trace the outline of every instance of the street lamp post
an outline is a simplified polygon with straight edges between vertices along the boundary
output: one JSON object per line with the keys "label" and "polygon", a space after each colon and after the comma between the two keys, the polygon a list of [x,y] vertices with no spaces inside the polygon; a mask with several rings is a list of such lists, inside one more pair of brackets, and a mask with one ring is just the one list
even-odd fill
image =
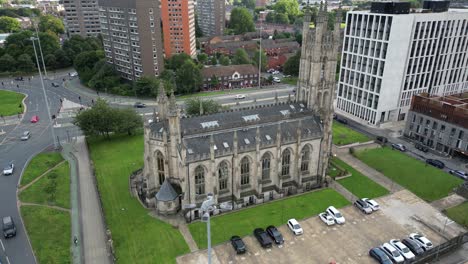
{"label": "street lamp post", "polygon": [[210,212],[214,210],[214,201],[213,194],[208,192],[206,200],[202,203],[202,204],[200,208],[201,209],[203,213],[202,218],[202,222],[206,222],[207,224],[207,232],[208,252],[208,264],[211,264],[211,237],[210,216]]}
{"label": "street lamp post", "polygon": [[262,24],[262,20],[261,23],[259,30],[260,34],[260,40],[259,47],[260,45],[259,52],[259,69],[258,84],[259,90],[261,87],[261,70],[262,50],[262,31],[263,29]]}
{"label": "street lamp post", "polygon": [[31,37],[30,40],[32,41],[37,64],[41,82],[42,89],[45,101],[46,107],[47,110],[49,123],[51,124],[51,128],[52,136],[54,144],[54,148],[57,149],[59,148],[58,143],[55,136],[55,132],[53,126],[52,118],[49,105],[47,96],[44,84],[40,67],[39,59],[37,55],[37,52],[35,47],[34,40],[36,40],[39,38]]}
{"label": "street lamp post", "polygon": [[442,232],[441,241],[439,243],[439,247],[438,245],[436,256],[436,260],[439,260],[439,255],[441,244],[442,243],[443,235],[445,231],[446,225],[447,227],[448,218],[446,217],[444,224],[444,226]]}
{"label": "street lamp post", "polygon": [[37,24],[32,21],[32,25],[33,24],[35,29],[36,35],[38,41],[40,54],[41,55],[42,63],[44,71],[44,74],[46,78],[48,78],[45,64],[44,59],[44,58],[41,45],[39,35]]}

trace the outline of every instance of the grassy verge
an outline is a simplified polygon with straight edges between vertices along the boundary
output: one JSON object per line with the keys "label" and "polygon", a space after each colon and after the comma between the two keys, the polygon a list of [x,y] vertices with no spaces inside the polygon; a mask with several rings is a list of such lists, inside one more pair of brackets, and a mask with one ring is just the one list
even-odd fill
{"label": "grassy verge", "polygon": [[99,191],[102,200],[107,224],[112,233],[118,263],[134,263],[137,259],[139,263],[175,263],[175,256],[190,252],[188,247],[179,231],[168,224],[152,217],[148,213],[136,199],[129,194],[129,175],[143,165],[143,135],[129,136],[113,137],[109,140],[98,138],[88,139],[91,157],[94,163]]}
{"label": "grassy verge", "polygon": [[445,197],[457,186],[462,183],[462,180],[452,176],[445,172],[416,159],[397,151],[392,150],[389,148],[380,148],[376,149],[372,149],[359,151],[355,153],[356,157],[393,180],[426,201],[433,201]]}
{"label": "grassy verge", "polygon": [[349,165],[341,160],[337,158],[333,158],[333,160],[337,165],[351,173],[350,177],[338,180],[338,182],[356,196],[360,198],[364,198],[365,197],[369,198],[373,198],[385,195],[389,193],[389,191],[380,185],[359,172]]}
{"label": "grassy verge", "polygon": [[224,91],[212,91],[202,92],[191,94],[184,95],[180,96],[177,97],[177,99],[183,100],[191,98],[202,97],[214,96],[227,94],[232,90],[228,90]]}
{"label": "grassy verge", "polygon": [[[212,241],[213,245],[228,241],[232,235],[246,236],[252,234],[254,228],[259,227],[265,228],[269,225],[284,225],[289,218],[303,219],[307,217],[316,215],[325,210],[328,206],[333,205],[338,208],[348,205],[349,202],[337,192],[331,189],[325,189],[320,191],[312,192],[282,200],[265,204],[212,218],[211,221]],[[190,231],[194,239],[200,248],[207,248],[206,235],[206,224],[201,222],[197,222],[189,225]]]}
{"label": "grassy verge", "polygon": [[34,203],[52,205],[57,206],[65,208],[70,208],[70,172],[68,162],[64,162],[56,168],[46,174],[46,175],[23,191],[19,195],[19,197],[22,202]]}
{"label": "grassy verge", "polygon": [[465,201],[465,202],[457,206],[445,210],[445,212],[449,218],[450,218],[466,228],[468,228],[468,201]]}
{"label": "grassy verge", "polygon": [[24,109],[22,102],[23,98],[24,100],[25,95],[18,93],[10,91],[2,90],[0,90],[0,115],[3,116],[10,116],[15,115],[19,113],[23,113]]}
{"label": "grassy verge", "polygon": [[293,76],[291,77],[286,77],[281,80],[283,84],[297,85],[298,77],[293,77]]}
{"label": "grassy verge", "polygon": [[39,263],[71,263],[71,256],[70,252],[71,240],[71,234],[70,213],[44,207],[34,206],[21,206],[21,214],[25,225],[35,254]]}
{"label": "grassy verge", "polygon": [[346,145],[359,142],[366,142],[370,140],[370,138],[363,134],[354,130],[349,128],[342,124],[337,122],[333,122],[332,130],[333,136],[333,144],[341,146],[342,145]]}
{"label": "grassy verge", "polygon": [[47,152],[45,153],[41,153],[34,157],[30,162],[25,170],[21,180],[20,186],[26,185],[44,173],[48,170],[56,165],[63,160],[62,156],[57,152]]}

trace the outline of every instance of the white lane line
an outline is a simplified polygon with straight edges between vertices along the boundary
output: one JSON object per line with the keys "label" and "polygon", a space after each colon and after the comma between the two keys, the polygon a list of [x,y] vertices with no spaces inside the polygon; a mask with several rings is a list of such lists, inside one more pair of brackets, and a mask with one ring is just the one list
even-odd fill
{"label": "white lane line", "polygon": [[6,258],[8,264],[11,264],[8,256]]}
{"label": "white lane line", "polygon": [[5,253],[5,248],[2,240],[0,238],[0,244],[2,248],[2,249]]}

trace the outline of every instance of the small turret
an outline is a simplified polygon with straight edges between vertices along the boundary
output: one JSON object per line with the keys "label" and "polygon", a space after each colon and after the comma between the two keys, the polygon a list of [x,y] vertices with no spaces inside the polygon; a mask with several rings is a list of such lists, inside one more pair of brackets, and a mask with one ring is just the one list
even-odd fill
{"label": "small turret", "polygon": [[168,116],[176,116],[178,108],[177,107],[176,100],[173,90],[169,99]]}
{"label": "small turret", "polygon": [[167,117],[167,112],[168,98],[165,91],[163,84],[161,83],[159,87],[158,93],[157,100],[156,99],[158,106],[159,110],[159,114],[160,120],[165,120]]}

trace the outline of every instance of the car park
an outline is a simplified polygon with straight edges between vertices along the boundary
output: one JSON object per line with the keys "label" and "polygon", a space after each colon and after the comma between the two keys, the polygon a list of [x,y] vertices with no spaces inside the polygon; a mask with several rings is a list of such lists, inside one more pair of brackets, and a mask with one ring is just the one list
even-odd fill
{"label": "car park", "polygon": [[405,258],[401,255],[399,251],[394,248],[393,246],[388,243],[384,243],[381,247],[381,248],[393,262],[398,263],[403,263],[405,260]]}
{"label": "car park", "polygon": [[134,107],[137,108],[145,108],[146,106],[146,104],[139,102],[135,102]]}
{"label": "car park", "polygon": [[412,253],[410,249],[399,240],[397,239],[392,239],[394,240],[390,240],[390,244],[396,249],[400,252],[400,253],[406,260],[410,260],[410,261],[415,259],[415,254]]}
{"label": "car park", "polygon": [[244,254],[246,251],[246,246],[242,239],[238,236],[232,236],[230,240],[233,247],[237,254]]}
{"label": "car park", "polygon": [[394,144],[391,144],[393,150],[396,149],[400,151],[405,152],[407,150],[405,146],[402,144],[398,144],[392,143]]}
{"label": "car park", "polygon": [[235,97],[235,99],[245,99],[246,97],[246,95],[242,94],[237,94]]}
{"label": "car park", "polygon": [[380,248],[378,247],[374,248],[373,248],[369,251],[369,255],[381,264],[392,264],[392,262],[385,252]]}
{"label": "car park", "polygon": [[415,233],[411,233],[408,237],[416,242],[426,251],[433,248],[433,246],[432,242],[423,235],[421,234]]}
{"label": "car park", "polygon": [[39,116],[35,115],[30,119],[31,124],[32,123],[37,123],[39,120]]}
{"label": "car park", "polygon": [[58,87],[61,86],[57,83],[53,82],[50,84],[54,87]]}
{"label": "car park", "polygon": [[375,200],[367,198],[362,198],[363,201],[367,202],[370,207],[373,211],[376,211],[380,209],[380,206],[379,205]]}
{"label": "car park", "polygon": [[462,179],[467,180],[468,180],[468,173],[465,172],[460,170],[450,170],[449,173]]}
{"label": "car park", "polygon": [[14,170],[14,165],[11,161],[7,166],[4,167],[3,171],[3,175],[8,176],[13,174]]}
{"label": "car park", "polygon": [[8,238],[16,236],[16,227],[14,222],[11,216],[6,216],[2,218],[2,226],[3,234],[5,238]]}
{"label": "car park", "polygon": [[409,238],[406,238],[402,240],[402,243],[408,247],[415,255],[419,255],[423,253],[424,253],[424,249],[415,241]]}
{"label": "car park", "polygon": [[428,164],[438,168],[441,169],[445,168],[445,164],[442,161],[434,159],[427,159],[426,162]]}
{"label": "car park", "polygon": [[24,131],[20,138],[22,141],[25,141],[29,139],[31,135],[30,131]]}
{"label": "car park", "polygon": [[303,230],[302,228],[296,219],[293,218],[288,220],[287,225],[292,232],[296,235],[300,235],[303,234]]}
{"label": "car park", "polygon": [[367,202],[361,199],[359,199],[354,202],[354,206],[364,213],[367,214],[369,214],[373,212],[372,208],[371,208]]}
{"label": "car park", "polygon": [[333,206],[329,206],[326,210],[327,213],[332,216],[336,223],[339,224],[343,224],[345,223],[345,219],[343,215]]}
{"label": "car park", "polygon": [[256,228],[253,233],[254,233],[254,235],[260,244],[263,248],[268,248],[272,247],[272,241],[271,239],[265,231],[261,228]]}
{"label": "car park", "polygon": [[268,226],[266,229],[266,231],[268,234],[276,244],[280,245],[284,243],[284,239],[282,235],[279,231],[275,226]]}
{"label": "car park", "polygon": [[326,212],[323,212],[319,214],[319,218],[326,224],[330,226],[330,225],[334,225],[335,223],[335,221],[333,217]]}

